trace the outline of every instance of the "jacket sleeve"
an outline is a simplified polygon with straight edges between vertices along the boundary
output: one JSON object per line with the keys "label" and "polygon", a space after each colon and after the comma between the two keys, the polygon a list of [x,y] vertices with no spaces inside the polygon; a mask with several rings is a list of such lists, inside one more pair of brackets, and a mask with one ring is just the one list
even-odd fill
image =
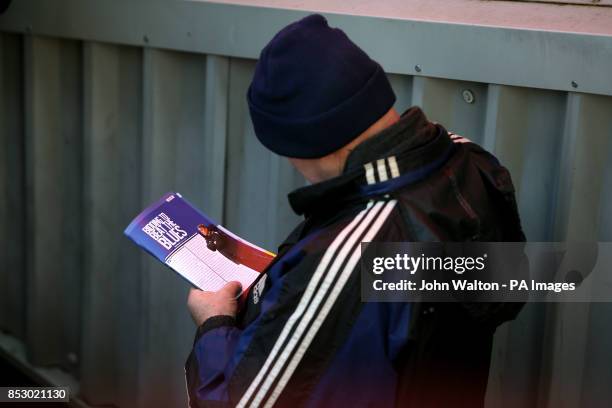
{"label": "jacket sleeve", "polygon": [[[255,303],[249,294],[244,308],[236,319],[229,316],[215,316],[208,319],[198,328],[192,349],[185,366],[185,372],[190,408],[232,406],[232,393],[230,382],[236,380],[237,367],[250,347],[250,342],[253,336],[259,336],[260,331],[264,333],[256,343],[264,348],[276,338],[268,332],[276,328],[278,320],[269,318],[273,314],[280,319],[292,310],[291,307],[279,308],[278,301],[278,293],[283,291],[285,283],[281,272],[291,269],[294,263],[301,258],[301,253],[285,255],[288,249],[282,250],[259,281],[251,289],[252,293],[258,292],[260,299]],[[240,378],[250,378],[242,374]]]}
{"label": "jacket sleeve", "polygon": [[[238,326],[222,316],[207,322],[201,327],[186,368],[191,407],[233,406],[243,400],[255,405],[276,403],[280,406],[304,404],[312,398],[310,392],[325,373],[349,334],[361,306],[359,293],[360,283],[359,264],[360,250],[359,241],[373,241],[393,211],[397,202],[392,200],[361,207],[356,215],[344,218],[303,238],[267,270],[265,288],[256,305],[259,309],[253,318],[239,318]],[[253,303],[247,303],[247,313],[254,304],[255,291],[253,291]],[[366,321],[362,327],[369,328],[371,322]],[[386,349],[378,347],[382,357]]]}
{"label": "jacket sleeve", "polygon": [[[465,145],[473,153],[472,158],[478,168],[492,207],[500,217],[495,221],[500,228],[495,237],[487,237],[490,242],[526,242],[526,237],[522,228],[515,195],[515,190],[510,173],[499,161],[496,157],[476,144],[472,143]],[[494,302],[490,303],[480,302],[475,303],[463,302],[461,307],[473,320],[490,328],[494,328],[507,321],[513,320],[522,309],[524,302]],[[521,258],[522,262],[526,262],[526,254],[522,251],[516,254],[517,259]],[[527,278],[529,276],[514,276],[515,279]],[[526,268],[519,268],[523,273]]]}
{"label": "jacket sleeve", "polygon": [[185,372],[190,408],[225,406],[228,401],[228,393],[227,386],[229,375],[228,369],[238,341],[241,331],[236,325],[235,319],[230,316],[214,316],[207,320],[198,328],[193,347],[185,366]]}

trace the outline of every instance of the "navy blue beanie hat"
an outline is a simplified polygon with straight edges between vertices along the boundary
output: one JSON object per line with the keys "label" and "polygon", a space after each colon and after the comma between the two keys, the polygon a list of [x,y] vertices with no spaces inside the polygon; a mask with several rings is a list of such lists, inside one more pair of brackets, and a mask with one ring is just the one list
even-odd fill
{"label": "navy blue beanie hat", "polygon": [[371,59],[339,29],[329,27],[324,16],[314,14],[293,23],[281,30],[262,51],[247,96],[251,117],[257,137],[268,149],[282,156],[298,158],[319,158],[335,151],[347,144],[381,118],[394,105],[395,97],[388,80],[380,65]]}

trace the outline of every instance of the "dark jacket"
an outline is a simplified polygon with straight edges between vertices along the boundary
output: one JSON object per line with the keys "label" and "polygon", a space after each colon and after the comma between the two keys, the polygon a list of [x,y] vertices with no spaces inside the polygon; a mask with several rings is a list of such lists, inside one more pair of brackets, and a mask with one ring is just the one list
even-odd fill
{"label": "dark jacket", "polygon": [[492,155],[478,146],[450,134],[441,126],[427,121],[420,108],[410,108],[397,123],[359,145],[349,156],[343,174],[333,179],[293,191],[289,197],[293,209],[306,218],[280,248],[278,257],[252,288],[245,308],[236,319],[225,316],[211,317],[198,330],[194,346],[185,367],[191,406],[250,406],[311,407],[326,406],[411,407],[482,406],[487,382],[493,332],[499,324],[514,317],[521,305],[493,303],[362,303],[360,295],[359,242],[367,241],[524,241],[509,172]]}

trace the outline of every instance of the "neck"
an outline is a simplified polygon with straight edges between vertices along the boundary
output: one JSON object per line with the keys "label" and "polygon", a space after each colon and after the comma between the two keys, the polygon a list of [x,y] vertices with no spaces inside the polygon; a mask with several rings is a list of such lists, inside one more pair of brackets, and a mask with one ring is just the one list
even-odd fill
{"label": "neck", "polygon": [[386,128],[396,123],[400,118],[398,112],[392,107],[385,115],[345,146],[338,150],[324,157],[315,159],[305,159],[289,158],[290,161],[303,176],[311,183],[317,183],[339,176],[343,170],[348,156],[357,145],[377,134]]}

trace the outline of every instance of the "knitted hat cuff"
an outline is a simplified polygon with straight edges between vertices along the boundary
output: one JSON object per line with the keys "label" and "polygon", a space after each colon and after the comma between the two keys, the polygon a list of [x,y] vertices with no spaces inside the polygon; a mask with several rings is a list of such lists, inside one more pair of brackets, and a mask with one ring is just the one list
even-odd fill
{"label": "knitted hat cuff", "polygon": [[349,143],[389,111],[395,102],[396,98],[385,73],[377,63],[376,69],[371,77],[354,95],[327,111],[311,117],[280,117],[260,109],[253,100],[250,87],[247,96],[251,116],[255,129],[255,133],[262,144],[272,151],[280,155],[295,158],[317,158],[325,156],[335,151]]}

